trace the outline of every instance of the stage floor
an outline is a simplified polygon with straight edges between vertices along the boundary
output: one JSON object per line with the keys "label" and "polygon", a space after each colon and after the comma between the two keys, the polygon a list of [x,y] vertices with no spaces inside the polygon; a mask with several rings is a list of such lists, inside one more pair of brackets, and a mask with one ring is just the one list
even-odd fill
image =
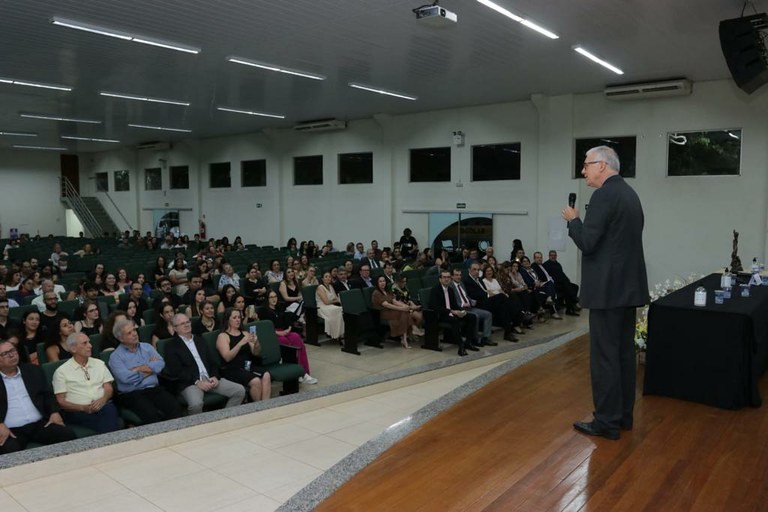
{"label": "stage floor", "polygon": [[[352,478],[316,509],[320,511],[372,510],[477,511],[567,511],[676,510],[714,511],[767,510],[768,496],[768,415],[766,407],[733,411],[661,397],[641,396],[643,368],[639,369],[634,430],[613,441],[576,434],[571,425],[576,420],[590,420],[592,407],[589,377],[588,336],[580,337],[497,379],[408,435]],[[768,385],[764,376],[760,385],[763,396],[768,395]]]}

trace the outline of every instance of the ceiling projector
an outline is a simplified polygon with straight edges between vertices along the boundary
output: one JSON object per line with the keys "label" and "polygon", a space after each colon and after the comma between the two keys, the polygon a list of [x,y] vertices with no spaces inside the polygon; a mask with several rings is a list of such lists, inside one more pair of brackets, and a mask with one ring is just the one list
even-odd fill
{"label": "ceiling projector", "polygon": [[447,26],[457,22],[457,15],[454,13],[444,8],[437,5],[426,5],[412,10],[416,14],[416,18],[426,24],[437,26]]}

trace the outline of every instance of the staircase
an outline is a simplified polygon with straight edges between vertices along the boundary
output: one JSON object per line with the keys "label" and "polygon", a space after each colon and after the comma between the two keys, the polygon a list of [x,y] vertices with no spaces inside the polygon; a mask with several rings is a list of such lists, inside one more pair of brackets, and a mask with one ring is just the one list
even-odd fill
{"label": "staircase", "polygon": [[111,234],[120,230],[106,211],[98,198],[94,197],[82,197],[67,178],[62,177],[61,188],[61,199],[68,207],[72,209],[80,221],[86,231],[86,235],[94,238],[101,237],[105,231]]}

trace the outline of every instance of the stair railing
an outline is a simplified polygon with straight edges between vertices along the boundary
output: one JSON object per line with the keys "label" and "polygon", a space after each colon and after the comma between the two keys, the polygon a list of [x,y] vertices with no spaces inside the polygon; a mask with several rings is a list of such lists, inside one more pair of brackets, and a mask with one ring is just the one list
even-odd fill
{"label": "stair railing", "polygon": [[78,192],[67,177],[60,177],[61,183],[61,194],[68,202],[71,207],[75,212],[82,223],[84,228],[89,232],[91,237],[99,237],[103,233],[101,226],[83,200]]}
{"label": "stair railing", "polygon": [[104,191],[105,192],[102,192],[109,200],[115,209],[121,217],[127,226],[130,231],[134,231],[130,223],[116,204],[111,197],[108,192]]}

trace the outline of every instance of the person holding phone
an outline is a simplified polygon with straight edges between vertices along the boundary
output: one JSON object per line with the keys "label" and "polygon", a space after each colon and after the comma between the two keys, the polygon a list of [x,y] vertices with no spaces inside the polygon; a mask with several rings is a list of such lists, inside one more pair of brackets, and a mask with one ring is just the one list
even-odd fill
{"label": "person holding phone", "polygon": [[255,332],[255,326],[248,332],[242,331],[242,323],[243,319],[241,311],[234,308],[229,308],[224,312],[223,323],[225,329],[217,336],[216,347],[224,362],[221,371],[223,377],[244,386],[248,390],[251,401],[256,401],[269,399],[271,395],[271,375],[259,366],[261,362],[261,347]]}

